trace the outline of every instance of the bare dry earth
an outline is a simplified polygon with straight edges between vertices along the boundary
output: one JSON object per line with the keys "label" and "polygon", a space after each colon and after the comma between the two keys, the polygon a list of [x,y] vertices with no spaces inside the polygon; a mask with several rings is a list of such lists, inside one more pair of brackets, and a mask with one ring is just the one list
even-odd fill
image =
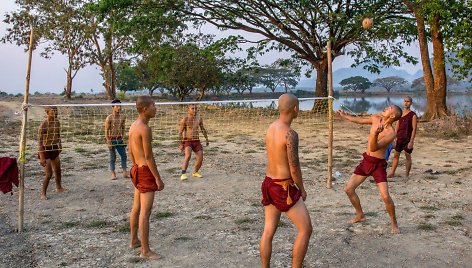
{"label": "bare dry earth", "polygon": [[[111,181],[107,170],[108,154],[105,146],[88,149],[66,149],[61,155],[63,170],[63,185],[70,191],[62,194],[55,193],[53,182],[48,189],[49,201],[39,201],[42,173],[34,152],[28,151],[25,202],[25,232],[18,234],[13,231],[16,227],[18,204],[18,189],[12,194],[0,195],[0,267],[259,267],[258,242],[263,226],[263,208],[260,204],[260,186],[265,170],[263,132],[256,128],[255,132],[240,135],[229,129],[226,135],[210,136],[211,144],[205,148],[204,178],[179,182],[180,163],[182,156],[175,146],[162,146],[154,148],[160,171],[166,184],[165,190],[157,193],[151,221],[151,246],[163,256],[162,260],[151,262],[138,259],[139,250],[128,250],[129,237],[128,214],[131,207],[133,188],[130,181],[121,177],[116,181]],[[327,148],[327,129],[320,125],[299,127],[301,160],[308,196],[306,204],[311,214],[314,231],[305,261],[305,267],[471,267],[472,190],[470,173],[472,169],[472,137],[459,140],[439,140],[423,137],[420,129],[413,157],[414,165],[411,178],[407,182],[402,176],[388,185],[396,205],[402,235],[391,235],[388,217],[374,183],[366,181],[358,191],[368,219],[365,223],[352,226],[345,223],[353,216],[353,210],[343,191],[344,184],[359,161],[366,145],[368,128],[336,120],[335,125],[334,170],[342,173],[331,190],[325,187]],[[0,102],[0,115],[2,122],[6,122],[0,131],[0,156],[17,156],[20,115],[14,112],[19,110],[19,103]],[[274,241],[272,261],[273,267],[290,267],[291,245],[297,232],[285,216],[282,220]],[[405,173],[402,160],[397,174]]]}

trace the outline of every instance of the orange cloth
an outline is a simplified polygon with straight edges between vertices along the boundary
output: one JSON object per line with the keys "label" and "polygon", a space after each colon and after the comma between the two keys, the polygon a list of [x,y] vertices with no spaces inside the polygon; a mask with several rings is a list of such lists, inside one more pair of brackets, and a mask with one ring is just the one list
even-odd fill
{"label": "orange cloth", "polygon": [[136,189],[137,189],[142,193],[150,192],[152,191],[153,192],[158,190],[158,186],[157,185],[156,180],[153,175],[148,166],[143,165],[145,166],[138,167],[138,165],[133,165],[130,171],[130,176],[133,183]]}
{"label": "orange cloth", "polygon": [[285,179],[273,179],[266,176],[261,186],[261,189],[263,198],[261,202],[264,206],[271,204],[275,206],[279,210],[283,212],[287,211],[298,201],[301,196],[301,192],[295,185],[291,178]]}

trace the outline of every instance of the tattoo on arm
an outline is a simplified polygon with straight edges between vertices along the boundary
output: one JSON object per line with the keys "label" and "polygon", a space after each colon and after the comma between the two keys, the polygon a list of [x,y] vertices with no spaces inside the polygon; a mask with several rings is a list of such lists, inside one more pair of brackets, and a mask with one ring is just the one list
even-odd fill
{"label": "tattoo on arm", "polygon": [[299,167],[300,165],[298,151],[298,145],[299,141],[298,134],[293,130],[291,130],[287,132],[286,136],[287,154],[289,162],[290,167]]}

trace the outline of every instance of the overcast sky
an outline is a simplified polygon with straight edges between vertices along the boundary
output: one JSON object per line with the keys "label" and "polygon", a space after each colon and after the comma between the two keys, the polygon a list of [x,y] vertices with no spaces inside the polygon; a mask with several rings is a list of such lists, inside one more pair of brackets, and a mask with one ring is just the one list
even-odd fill
{"label": "overcast sky", "polygon": [[[64,69],[67,65],[66,57],[58,54],[49,59],[45,59],[39,56],[40,50],[33,51],[32,67],[30,85],[30,93],[38,92],[51,92],[58,93],[62,92],[66,82],[66,74]],[[21,47],[11,44],[4,44],[0,43],[0,90],[9,93],[20,93],[24,92],[27,60],[27,53],[24,51],[25,47]],[[77,92],[90,92],[91,88],[95,92],[103,91],[102,80],[98,68],[94,66],[89,66],[80,70],[74,80],[73,85],[73,89]],[[1,20],[0,25],[0,36],[4,36],[8,25],[3,22],[4,15],[18,8],[13,0],[1,0],[0,11]],[[344,56],[335,58],[333,64],[333,70],[350,66],[353,62],[350,58]],[[272,62],[276,59],[285,55],[272,53],[267,56],[261,58],[261,64],[268,64]],[[419,64],[415,66],[409,64],[405,64],[401,67],[412,74],[421,68]],[[419,48],[415,46],[407,48],[407,51],[413,55],[419,55]],[[214,29],[212,33],[218,35],[218,30]]]}

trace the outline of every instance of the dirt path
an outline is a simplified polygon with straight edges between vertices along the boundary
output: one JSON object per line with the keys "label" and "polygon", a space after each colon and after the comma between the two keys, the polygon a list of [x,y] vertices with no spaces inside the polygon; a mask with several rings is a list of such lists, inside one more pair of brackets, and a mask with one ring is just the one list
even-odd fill
{"label": "dirt path", "polygon": [[[130,181],[121,177],[116,181],[111,181],[107,171],[108,153],[104,146],[86,150],[67,150],[61,156],[64,173],[63,184],[70,192],[60,194],[53,192],[54,184],[49,185],[49,201],[39,201],[42,173],[33,151],[28,154],[25,206],[25,232],[21,234],[12,233],[16,223],[18,201],[17,188],[13,195],[0,195],[0,267],[259,267],[259,240],[263,225],[263,209],[260,203],[260,184],[264,175],[265,156],[259,134],[249,137],[232,137],[231,141],[225,141],[224,135],[212,138],[212,143],[205,150],[205,161],[202,171],[205,177],[201,179],[192,178],[183,183],[178,180],[182,155],[172,146],[154,148],[166,186],[165,191],[157,193],[151,223],[151,246],[165,258],[155,262],[143,261],[138,258],[138,250],[128,250],[129,237],[128,214],[130,209],[133,189]],[[419,135],[413,155],[414,164],[411,179],[407,182],[401,177],[390,183],[390,191],[397,208],[398,219],[402,234],[393,236],[389,234],[389,220],[375,185],[366,181],[358,190],[368,221],[354,226],[345,223],[353,216],[353,210],[343,191],[343,187],[349,175],[357,164],[366,145],[367,128],[336,121],[334,170],[342,174],[331,190],[325,189],[326,163],[326,130],[301,131],[300,152],[308,198],[306,203],[311,215],[314,229],[304,267],[468,267],[472,261],[472,185],[472,138],[464,140],[436,140]],[[285,215],[274,240],[272,267],[289,267],[292,242],[297,232]],[[15,156],[17,148],[15,136],[2,131],[2,156]],[[398,173],[404,173],[404,164],[401,160]]]}

